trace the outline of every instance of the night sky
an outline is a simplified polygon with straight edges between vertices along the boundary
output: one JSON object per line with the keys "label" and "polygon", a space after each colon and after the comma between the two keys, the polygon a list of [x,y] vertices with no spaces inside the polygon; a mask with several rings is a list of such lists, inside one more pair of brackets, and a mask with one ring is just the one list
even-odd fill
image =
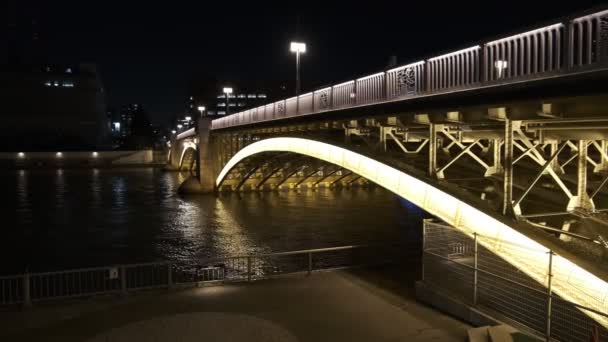
{"label": "night sky", "polygon": [[428,1],[402,1],[397,2],[355,1],[341,3],[284,1],[274,6],[260,2],[249,2],[245,5],[227,1],[198,1],[194,3],[175,1],[120,1],[72,2],[58,1],[39,3],[24,1],[19,3],[21,16],[34,11],[40,23],[41,37],[46,45],[50,60],[57,63],[94,62],[98,64],[107,94],[108,106],[115,107],[130,103],[142,103],[148,110],[152,119],[160,123],[183,110],[188,93],[188,80],[196,73],[206,73],[224,79],[293,80],[295,72],[295,57],[288,52],[289,41],[297,37],[307,43],[308,51],[302,60],[304,90],[381,70],[387,63],[390,55],[396,55],[400,64],[454,49],[471,46],[478,40],[509,32],[598,5],[601,1],[489,1],[479,2],[451,1],[444,3]]}

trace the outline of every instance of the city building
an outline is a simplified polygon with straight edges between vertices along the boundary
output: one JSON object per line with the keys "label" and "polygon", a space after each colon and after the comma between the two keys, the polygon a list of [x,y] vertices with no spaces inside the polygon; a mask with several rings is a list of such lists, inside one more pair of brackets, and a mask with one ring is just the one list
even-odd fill
{"label": "city building", "polygon": [[2,110],[0,117],[3,129],[0,135],[0,144],[3,150],[49,150],[60,149],[65,150],[98,148],[106,143],[108,123],[105,113],[105,98],[102,85],[95,66],[90,64],[72,65],[57,65],[5,64],[0,66],[0,99]]}
{"label": "city building", "polygon": [[[173,126],[177,133],[186,130],[194,126],[197,118],[204,114],[207,116],[222,116],[257,107],[279,99],[289,97],[293,92],[293,87],[289,87],[288,82],[271,81],[261,82],[217,80],[216,78],[205,75],[199,75],[190,81],[190,93],[186,101],[186,108],[182,114],[176,115]],[[230,88],[232,92],[229,94],[224,93],[224,88]],[[204,111],[201,110],[204,106]]]}
{"label": "city building", "polygon": [[24,150],[78,150],[97,149],[107,145],[108,125],[105,113],[105,94],[96,65],[83,63],[59,64],[49,62],[44,37],[39,33],[45,31],[40,28],[35,5],[26,11],[21,9],[21,4],[15,1],[9,1],[5,15],[6,20],[0,28],[0,101],[2,108],[0,115],[2,126],[0,133],[0,149],[7,151]]}

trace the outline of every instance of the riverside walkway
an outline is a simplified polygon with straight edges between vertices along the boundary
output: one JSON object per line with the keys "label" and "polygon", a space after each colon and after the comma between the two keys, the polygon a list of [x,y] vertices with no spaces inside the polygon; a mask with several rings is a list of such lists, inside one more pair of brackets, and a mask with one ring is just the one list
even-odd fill
{"label": "riverside walkway", "polygon": [[417,271],[394,269],[355,269],[314,273],[309,277],[299,274],[247,283],[231,283],[220,286],[193,288],[169,291],[163,290],[138,293],[125,297],[112,296],[81,300],[50,302],[25,310],[0,312],[0,341],[88,341],[92,342],[143,341],[280,341],[464,341],[469,326],[415,301],[413,286]]}

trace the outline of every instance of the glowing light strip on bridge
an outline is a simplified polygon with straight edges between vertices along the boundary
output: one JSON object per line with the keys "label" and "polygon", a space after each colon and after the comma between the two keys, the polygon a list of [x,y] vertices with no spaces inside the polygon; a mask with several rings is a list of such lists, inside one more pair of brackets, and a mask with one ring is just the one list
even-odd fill
{"label": "glowing light strip on bridge", "polygon": [[516,39],[539,33],[548,31],[554,29],[559,28],[563,26],[564,25],[560,23],[556,23],[558,24],[555,24],[544,27],[526,32],[514,35],[496,40],[486,43],[486,45],[493,45],[501,43],[506,41],[510,41]]}
{"label": "glowing light strip on bridge", "polygon": [[478,50],[481,48],[479,44],[475,46],[456,51],[452,52],[439,56],[428,59],[429,62],[442,59],[460,54],[473,51]]}
{"label": "glowing light strip on bridge", "polygon": [[386,71],[386,73],[389,73],[407,68],[409,68],[420,65],[425,64],[425,61],[420,61],[406,65],[400,66]]}
{"label": "glowing light strip on bridge", "polygon": [[186,138],[195,134],[195,129],[194,127],[181,133],[177,135],[177,140],[180,140]]}
{"label": "glowing light strip on bridge", "polygon": [[[488,239],[480,239],[479,243],[542,284],[547,284],[548,249],[539,243],[531,239],[480,210],[429,184],[392,167],[346,149],[317,141],[298,138],[280,137],[259,141],[245,147],[234,156],[221,171],[215,183],[218,187],[230,170],[245,158],[262,152],[275,151],[291,152],[309,156],[343,167],[356,173],[404,198],[472,237],[474,232]],[[554,255],[553,260],[553,269],[552,288],[554,293],[567,300],[600,312],[606,312],[605,299],[608,295],[608,284],[589,272],[559,255]],[[608,328],[608,318],[582,310],[586,314]]]}

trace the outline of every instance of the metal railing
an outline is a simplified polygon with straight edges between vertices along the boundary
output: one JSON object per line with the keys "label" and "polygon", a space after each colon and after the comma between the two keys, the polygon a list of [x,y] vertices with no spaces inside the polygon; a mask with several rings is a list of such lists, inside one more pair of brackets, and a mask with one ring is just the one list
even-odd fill
{"label": "metal railing", "polygon": [[[554,339],[564,341],[588,341],[595,328],[600,334],[600,340],[608,340],[608,331],[590,316],[608,318],[608,313],[601,312],[567,301],[553,293],[551,280],[556,270],[552,267],[553,253],[526,250],[524,254],[536,260],[530,260],[530,265],[540,260],[546,261],[545,283],[537,282],[521,270],[513,266],[483,246],[487,242],[495,239],[474,233],[472,237],[446,224],[426,220],[424,224],[423,267],[423,282],[454,296],[479,309],[524,326],[549,340]],[[501,248],[511,249],[516,253],[523,248],[503,241]],[[580,290],[574,287],[572,291]]]}
{"label": "metal railing", "polygon": [[[601,11],[583,16],[576,16],[566,20],[525,32],[490,41],[480,43],[469,48],[425,59],[421,61],[345,82],[292,98],[213,120],[211,129],[218,129],[351,107],[406,99],[414,97],[437,94],[456,90],[471,89],[494,84],[505,84],[549,76],[572,74],[584,70],[600,69],[605,66],[608,58],[608,11]],[[250,116],[251,111],[264,112],[264,115]]]}
{"label": "metal railing", "polygon": [[353,266],[386,261],[377,251],[372,251],[371,247],[357,246],[337,247],[276,253],[238,256],[208,259],[190,263],[176,263],[166,262],[135,264],[69,270],[56,272],[32,273],[0,277],[0,305],[22,304],[28,306],[37,301],[66,298],[84,297],[104,294],[121,293],[151,289],[168,288],[198,284],[208,282],[249,281],[269,277],[274,275],[298,272],[311,272],[318,270]]}

